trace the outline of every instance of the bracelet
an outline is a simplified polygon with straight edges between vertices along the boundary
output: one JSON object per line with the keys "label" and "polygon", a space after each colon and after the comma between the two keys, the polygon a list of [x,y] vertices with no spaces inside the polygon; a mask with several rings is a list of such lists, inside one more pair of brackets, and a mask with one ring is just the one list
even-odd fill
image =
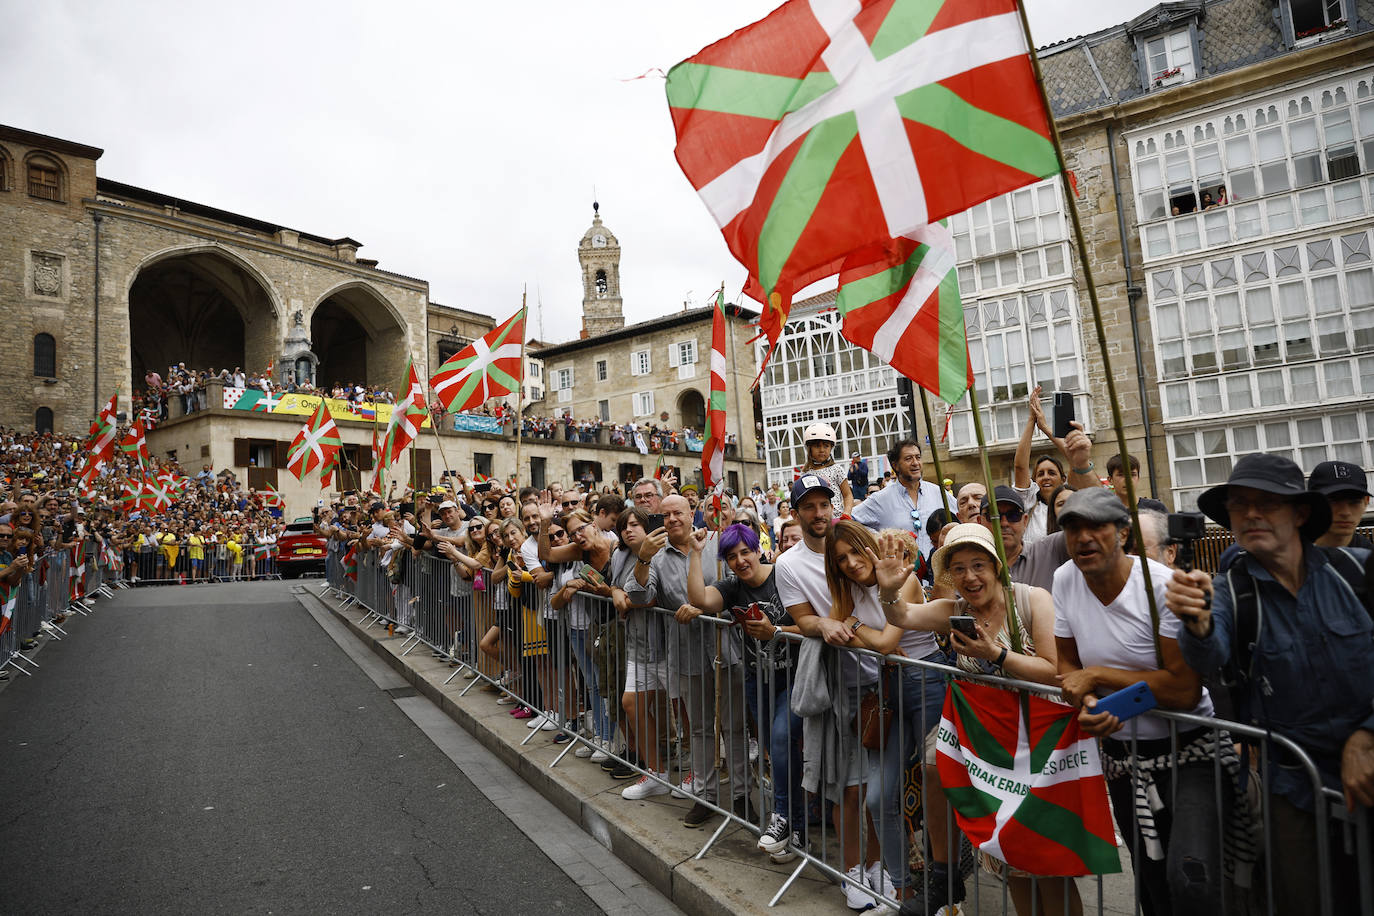
{"label": "bracelet", "polygon": [[1008,656],[1008,650],[1005,646],[994,663],[995,668],[1002,669]]}
{"label": "bracelet", "polygon": [[895,605],[901,602],[901,598],[899,594],[890,600],[882,600],[881,603],[883,607],[891,606]]}
{"label": "bracelet", "polygon": [[1086,468],[1082,468],[1072,467],[1071,470],[1073,473],[1086,475],[1092,471],[1095,467],[1094,461],[1090,460]]}

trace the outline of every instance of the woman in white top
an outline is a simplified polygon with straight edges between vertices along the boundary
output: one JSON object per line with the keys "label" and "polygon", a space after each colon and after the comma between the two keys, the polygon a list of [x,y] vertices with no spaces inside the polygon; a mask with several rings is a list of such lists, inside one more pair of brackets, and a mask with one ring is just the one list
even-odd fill
{"label": "woman in white top", "polygon": [[[880,598],[887,620],[902,627],[949,634],[959,668],[976,673],[995,673],[1022,680],[1058,686],[1053,600],[1046,590],[1015,583],[1013,593],[1020,648],[1016,648],[1009,623],[1007,595],[1000,582],[1000,564],[990,530],[978,523],[954,525],[932,558],[935,583],[955,592],[956,597],[912,605],[898,592],[913,570],[893,539],[885,535],[873,560],[879,582]],[[986,871],[1005,876],[1018,913],[1082,913],[1082,904],[1072,879],[1032,881],[1030,874],[1007,869],[1004,863],[989,856],[979,856]],[[942,903],[950,888],[948,867],[947,808],[934,759],[934,741],[927,738],[923,805],[932,852],[931,897],[925,904]],[[978,639],[970,639],[949,625],[950,616],[972,616]],[[963,897],[962,880],[955,875],[951,903]],[[1031,903],[1034,890],[1038,890],[1038,904]]]}

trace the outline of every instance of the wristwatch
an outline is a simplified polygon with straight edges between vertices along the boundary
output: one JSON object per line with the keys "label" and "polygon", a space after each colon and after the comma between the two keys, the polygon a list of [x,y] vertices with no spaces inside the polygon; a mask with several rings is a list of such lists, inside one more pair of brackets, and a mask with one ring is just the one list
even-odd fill
{"label": "wristwatch", "polygon": [[856,618],[850,626],[851,631],[856,633],[859,627],[863,625],[862,621]]}

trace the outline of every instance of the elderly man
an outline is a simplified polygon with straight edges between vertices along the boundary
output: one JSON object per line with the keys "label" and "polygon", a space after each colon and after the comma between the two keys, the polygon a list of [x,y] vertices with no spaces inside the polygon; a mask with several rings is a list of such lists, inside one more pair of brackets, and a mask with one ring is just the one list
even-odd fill
{"label": "elderly man", "polygon": [[[1071,494],[1058,517],[1071,560],[1054,573],[1055,634],[1064,699],[1080,709],[1079,721],[1086,732],[1103,738],[1104,769],[1118,825],[1133,854],[1142,907],[1147,914],[1211,914],[1222,912],[1221,840],[1216,799],[1229,811],[1232,798],[1220,791],[1213,757],[1220,754],[1227,771],[1239,765],[1231,745],[1204,727],[1183,726],[1172,736],[1167,722],[1145,713],[1124,726],[1113,713],[1095,711],[1097,699],[1144,681],[1160,707],[1211,717],[1212,704],[1198,674],[1185,663],[1177,642],[1182,623],[1163,606],[1170,569],[1152,561],[1129,555],[1124,550],[1130,531],[1130,513],[1110,489],[1092,488]],[[1159,620],[1157,631],[1152,621],[1143,568],[1147,563]]]}
{"label": "elderly man", "polygon": [[635,506],[651,514],[658,514],[661,510],[661,503],[663,496],[663,488],[660,480],[650,477],[644,477],[635,483],[631,491],[631,497]]}
{"label": "elderly man", "polygon": [[[1229,671],[1238,717],[1295,741],[1315,764],[1326,788],[1343,792],[1347,808],[1374,806],[1374,647],[1366,581],[1370,551],[1316,546],[1313,542],[1330,528],[1331,512],[1325,496],[1305,487],[1301,470],[1287,458],[1256,453],[1237,460],[1227,483],[1207,490],[1198,499],[1199,508],[1215,522],[1232,531],[1242,552],[1230,568],[1213,579],[1200,571],[1173,573],[1168,592],[1169,609],[1187,623],[1179,644],[1189,665],[1202,674]],[[1271,745],[1265,799],[1274,851],[1270,864],[1274,895],[1273,912],[1300,913],[1313,908],[1319,884],[1328,887],[1338,906],[1357,910],[1359,867],[1348,853],[1336,822],[1328,818],[1330,870],[1323,875],[1316,859],[1317,837],[1316,800],[1309,779],[1282,748]]]}
{"label": "elderly man", "polygon": [[965,484],[957,491],[957,518],[960,523],[976,522],[981,512],[981,507],[987,495],[987,488],[983,483],[974,481]]}
{"label": "elderly man", "polygon": [[[715,627],[692,620],[687,585],[693,527],[689,502],[678,494],[661,499],[663,528],[648,535],[642,543],[633,576],[624,589],[630,604],[641,607],[653,605],[678,612],[675,621],[668,623],[668,677],[681,677],[681,693],[691,725],[692,776],[681,788],[682,793],[698,795],[705,803],[718,804],[719,779],[716,764],[716,735]],[[748,802],[747,755],[743,709],[744,677],[742,661],[732,639],[722,639],[722,735],[725,740],[726,760],[735,814],[756,822],[752,804]],[[683,825],[694,828],[709,822],[716,814],[710,806],[699,801],[685,815]],[[714,585],[716,564],[714,539],[705,545],[701,559],[705,585]]]}
{"label": "elderly man", "polygon": [[876,531],[892,528],[912,532],[923,557],[930,557],[932,545],[925,525],[931,513],[944,506],[952,515],[956,510],[955,505],[936,483],[922,480],[923,461],[921,446],[914,439],[903,439],[894,444],[887,454],[888,460],[896,474],[896,484],[886,487],[857,506],[853,511],[853,519]]}

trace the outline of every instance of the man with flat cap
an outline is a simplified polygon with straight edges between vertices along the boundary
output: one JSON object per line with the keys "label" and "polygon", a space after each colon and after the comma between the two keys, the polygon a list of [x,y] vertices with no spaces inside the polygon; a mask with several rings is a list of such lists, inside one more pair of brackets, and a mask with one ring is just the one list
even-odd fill
{"label": "man with flat cap", "polygon": [[[1346,846],[1338,809],[1374,806],[1374,633],[1366,582],[1370,552],[1362,549],[1317,546],[1314,542],[1331,528],[1332,510],[1319,487],[1307,487],[1298,465],[1277,455],[1254,454],[1238,459],[1226,484],[1207,489],[1198,499],[1198,508],[1216,523],[1231,530],[1241,551],[1233,565],[1213,578],[1200,571],[1174,572],[1167,589],[1168,610],[1185,622],[1178,642],[1186,662],[1203,676],[1226,669],[1240,718],[1294,741],[1315,764],[1326,791],[1343,798],[1344,804],[1316,796],[1299,758],[1277,742],[1268,742],[1265,786],[1272,889],[1271,912],[1298,913],[1311,909],[1321,893],[1354,912],[1359,893],[1357,862]],[[1323,875],[1317,857],[1318,805],[1327,809],[1329,870]]]}

